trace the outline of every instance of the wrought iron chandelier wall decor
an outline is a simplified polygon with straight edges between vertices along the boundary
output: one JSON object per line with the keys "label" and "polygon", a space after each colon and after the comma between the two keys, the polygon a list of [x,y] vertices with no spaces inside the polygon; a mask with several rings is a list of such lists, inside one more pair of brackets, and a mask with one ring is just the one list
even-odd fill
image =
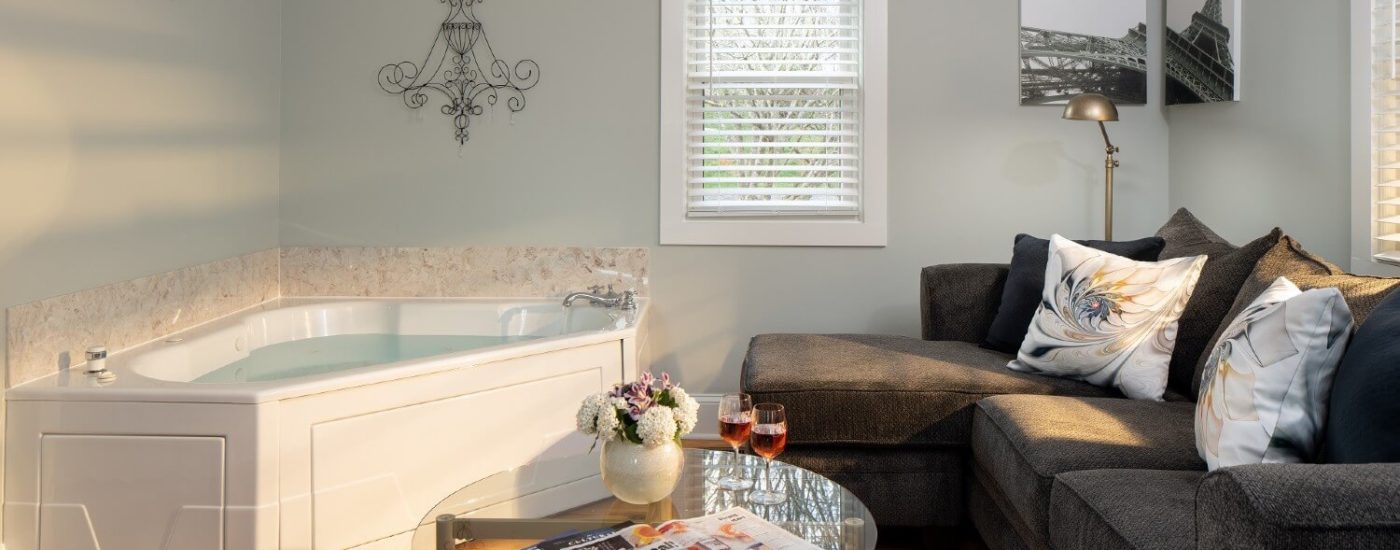
{"label": "wrought iron chandelier wall decor", "polygon": [[473,6],[484,0],[438,0],[449,6],[449,12],[422,67],[408,61],[388,64],[380,69],[378,79],[381,88],[388,93],[402,96],[405,105],[412,109],[420,108],[429,101],[427,90],[434,90],[445,96],[448,101],[440,109],[443,114],[452,117],[456,140],[463,145],[468,141],[470,120],[484,112],[483,102],[494,107],[502,95],[512,114],[523,110],[526,102],[524,92],[537,85],[540,75],[538,64],[528,59],[517,62],[513,69],[504,61],[496,57],[484,33],[482,23],[473,14]]}

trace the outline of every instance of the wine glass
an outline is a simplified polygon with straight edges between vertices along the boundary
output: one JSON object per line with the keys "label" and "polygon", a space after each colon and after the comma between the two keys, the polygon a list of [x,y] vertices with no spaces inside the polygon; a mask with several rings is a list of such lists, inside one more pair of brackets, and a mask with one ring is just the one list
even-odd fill
{"label": "wine glass", "polygon": [[784,406],[774,403],[760,403],[753,407],[754,424],[751,439],[751,445],[755,453],[765,460],[765,477],[767,481],[767,490],[755,489],[750,495],[750,501],[758,504],[771,505],[782,503],[786,500],[786,495],[775,491],[771,474],[771,461],[785,450],[787,436],[787,427]]}
{"label": "wine glass", "polygon": [[739,490],[752,488],[753,482],[740,476],[739,449],[749,438],[753,426],[752,405],[751,397],[747,394],[725,394],[721,400],[718,411],[720,436],[734,449],[732,468],[729,475],[719,480],[718,485],[724,489]]}

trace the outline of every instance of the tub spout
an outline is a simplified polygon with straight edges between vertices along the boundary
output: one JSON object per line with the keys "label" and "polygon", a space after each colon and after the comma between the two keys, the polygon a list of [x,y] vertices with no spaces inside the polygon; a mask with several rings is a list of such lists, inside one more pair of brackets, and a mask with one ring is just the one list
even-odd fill
{"label": "tub spout", "polygon": [[629,311],[637,310],[636,291],[629,289],[620,295],[610,292],[603,295],[585,292],[576,292],[568,294],[563,301],[563,307],[572,307],[577,300],[584,300],[592,304]]}

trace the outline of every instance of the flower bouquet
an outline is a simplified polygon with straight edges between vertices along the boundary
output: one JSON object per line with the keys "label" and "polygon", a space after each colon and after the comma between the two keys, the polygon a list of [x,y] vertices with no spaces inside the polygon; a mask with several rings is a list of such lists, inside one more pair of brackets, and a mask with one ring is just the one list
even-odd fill
{"label": "flower bouquet", "polygon": [[659,501],[670,494],[679,478],[684,459],[679,439],[693,430],[697,421],[698,403],[681,388],[673,384],[668,374],[663,373],[659,379],[645,372],[638,380],[630,384],[620,384],[607,391],[587,396],[577,412],[577,430],[604,443],[600,461],[604,483],[613,494],[623,501],[636,504],[647,504]]}

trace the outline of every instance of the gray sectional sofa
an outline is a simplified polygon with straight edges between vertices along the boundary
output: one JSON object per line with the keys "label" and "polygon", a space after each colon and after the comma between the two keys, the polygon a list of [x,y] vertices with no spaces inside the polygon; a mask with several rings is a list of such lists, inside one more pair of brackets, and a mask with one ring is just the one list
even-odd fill
{"label": "gray sectional sofa", "polygon": [[997,309],[1009,267],[990,263],[926,267],[922,279],[923,340],[899,336],[771,334],[754,337],[744,364],[741,387],[756,400],[785,403],[789,416],[789,449],[782,459],[830,476],[860,496],[883,526],[956,526],[971,523],[991,548],[1400,548],[1400,464],[1346,465],[1255,465],[1227,468],[1208,473],[1194,446],[1194,400],[1172,391],[1164,402],[1126,400],[1114,390],[1079,382],[1011,371],[1004,366],[1013,356],[979,347]]}

